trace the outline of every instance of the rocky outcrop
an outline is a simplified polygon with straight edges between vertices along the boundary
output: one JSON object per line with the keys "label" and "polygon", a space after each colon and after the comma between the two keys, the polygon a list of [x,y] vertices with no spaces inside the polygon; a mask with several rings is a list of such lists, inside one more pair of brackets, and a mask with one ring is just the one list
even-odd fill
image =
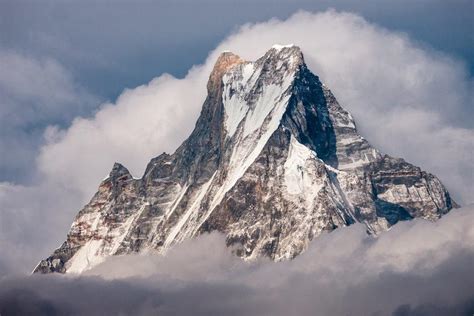
{"label": "rocky outcrop", "polygon": [[303,55],[298,46],[274,46],[256,62],[248,62],[229,52],[223,53],[218,60],[208,82],[208,94],[195,128],[189,138],[171,155],[164,153],[150,161],[142,178],[134,179],[125,167],[116,163],[108,178],[103,181],[94,197],[78,214],[63,245],[36,267],[35,272],[82,272],[103,261],[107,256],[156,250],[164,252],[175,244],[205,232],[218,231],[226,234],[228,245],[234,245],[238,256],[249,259],[265,255],[276,260],[290,259],[304,251],[312,239],[324,232],[358,222],[365,223],[368,233],[377,234],[400,221],[418,217],[435,220],[455,206],[447,191],[438,179],[403,160],[382,154],[358,134],[353,118],[339,104],[328,88],[306,67]]}

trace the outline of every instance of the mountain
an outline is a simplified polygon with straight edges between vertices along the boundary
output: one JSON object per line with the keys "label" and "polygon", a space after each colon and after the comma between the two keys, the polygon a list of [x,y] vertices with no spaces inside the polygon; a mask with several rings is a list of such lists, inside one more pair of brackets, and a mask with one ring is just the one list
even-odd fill
{"label": "mountain", "polygon": [[352,116],[340,106],[331,92],[306,66],[302,52],[297,46],[275,46],[254,62],[246,61],[230,52],[221,53],[211,73],[207,86],[208,94],[192,135],[171,155],[164,153],[150,161],[142,178],[136,180],[123,165],[116,163],[92,199],[77,215],[64,243],[48,258],[39,263],[34,272],[82,272],[101,262],[109,256],[158,250],[164,252],[175,244],[206,232],[217,231],[225,234],[228,245],[236,245],[236,254],[246,259],[267,256],[276,261],[293,258],[305,250],[311,240],[322,233],[358,222],[365,224],[369,234],[378,234],[398,222],[418,217],[435,220],[456,206],[446,189],[436,177],[401,159],[382,154],[359,135]]}

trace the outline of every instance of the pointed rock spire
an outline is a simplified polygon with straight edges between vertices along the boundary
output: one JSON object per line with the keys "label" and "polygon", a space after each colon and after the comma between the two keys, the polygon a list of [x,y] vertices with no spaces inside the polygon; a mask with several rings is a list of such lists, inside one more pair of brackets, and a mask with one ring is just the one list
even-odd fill
{"label": "pointed rock spire", "polygon": [[129,180],[133,178],[128,169],[121,164],[117,162],[115,162],[112,169],[109,174],[109,179],[113,181],[120,180]]}
{"label": "pointed rock spire", "polygon": [[287,45],[275,45],[269,50],[266,53],[262,58],[268,62],[275,63],[284,67],[288,70],[296,70],[300,66],[305,65],[304,57],[300,47],[293,44]]}
{"label": "pointed rock spire", "polygon": [[208,91],[215,91],[215,89],[220,87],[222,77],[225,72],[234,66],[238,64],[244,63],[245,61],[239,57],[239,56],[228,51],[224,51],[218,58],[210,75],[209,80],[207,85]]}

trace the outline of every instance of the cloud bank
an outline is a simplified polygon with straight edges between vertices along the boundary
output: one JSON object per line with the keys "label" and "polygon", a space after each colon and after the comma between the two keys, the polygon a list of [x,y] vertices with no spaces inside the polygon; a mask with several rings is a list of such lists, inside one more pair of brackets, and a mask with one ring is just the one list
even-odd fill
{"label": "cloud bank", "polygon": [[230,50],[249,60],[255,60],[275,43],[293,43],[301,47],[310,68],[331,88],[342,105],[354,114],[362,134],[383,151],[390,154],[403,157],[440,177],[461,203],[473,202],[472,197],[474,178],[473,172],[474,132],[472,128],[472,110],[466,114],[466,104],[474,103],[473,85],[461,63],[435,52],[423,50],[402,34],[397,34],[368,23],[360,17],[352,14],[329,11],[321,14],[299,13],[284,21],[275,20],[243,27],[216,48],[203,65],[193,68],[183,80],[164,75],[154,80],[150,84],[126,91],[120,96],[115,105],[104,105],[93,119],[78,119],[65,131],[61,131],[56,139],[44,147],[38,161],[40,170],[47,176],[84,190],[85,197],[89,198],[103,175],[116,160],[125,164],[136,176],[140,176],[150,158],[164,151],[172,152],[191,131],[204,99],[207,79],[214,62],[222,50]]}
{"label": "cloud bank", "polygon": [[453,211],[435,223],[419,219],[398,224],[378,238],[367,236],[364,225],[358,224],[331,232],[313,241],[307,251],[293,260],[278,263],[260,262],[246,263],[233,256],[225,246],[225,238],[217,234],[205,235],[177,246],[164,257],[159,255],[142,255],[115,257],[109,259],[85,275],[78,277],[51,276],[13,277],[0,279],[0,313],[4,315],[33,313],[37,315],[67,314],[72,315],[98,315],[105,311],[109,314],[160,315],[288,315],[396,315],[471,315],[474,311],[474,284],[471,277],[474,273],[474,206]]}
{"label": "cloud bank", "polygon": [[231,50],[248,59],[255,59],[275,43],[294,43],[301,47],[310,68],[331,88],[342,105],[353,113],[363,135],[382,150],[395,156],[400,156],[438,175],[459,202],[464,203],[472,201],[473,184],[473,131],[465,105],[472,102],[472,83],[468,78],[462,63],[432,51],[427,51],[402,34],[395,33],[371,24],[356,15],[331,11],[325,13],[313,14],[301,12],[284,21],[276,20],[244,26],[221,43],[202,65],[193,67],[183,79],[163,75],[142,86],[124,92],[114,104],[104,104],[93,117],[85,118],[77,117],[68,128],[49,126],[44,135],[46,144],[37,158],[35,167],[41,176],[36,185],[22,186],[3,183],[0,187],[0,246],[10,254],[0,259],[0,274],[29,271],[41,257],[48,255],[63,239],[75,213],[92,195],[100,181],[117,160],[127,166],[135,176],[140,176],[149,160],[164,151],[171,152],[188,136],[198,115],[206,93],[206,81],[217,55],[224,49]]}

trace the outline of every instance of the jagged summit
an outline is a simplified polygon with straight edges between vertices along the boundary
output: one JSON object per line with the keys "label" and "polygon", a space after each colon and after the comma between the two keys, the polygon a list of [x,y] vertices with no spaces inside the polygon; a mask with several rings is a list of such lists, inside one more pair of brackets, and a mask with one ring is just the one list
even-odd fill
{"label": "jagged summit", "polygon": [[115,177],[126,176],[130,175],[130,173],[128,169],[121,164],[117,162],[115,162],[111,171],[109,175],[111,177]]}
{"label": "jagged summit", "polygon": [[272,52],[276,52],[280,57],[278,58],[288,58],[293,55],[294,56],[300,59],[304,64],[303,53],[300,47],[296,45],[292,44],[283,45],[279,44],[276,44],[272,46],[272,48],[266,53]]}
{"label": "jagged summit", "polygon": [[[266,62],[268,63],[272,61],[275,62],[281,61],[282,62],[286,61],[292,65],[292,70],[296,70],[297,67],[304,64],[303,53],[299,47],[292,44],[287,45],[273,45],[271,49],[267,51],[264,55],[255,62],[255,64],[262,64]],[[239,56],[230,51],[223,51],[217,59],[209,78],[208,89],[210,83],[215,88],[221,81],[223,75],[235,66],[245,64],[253,64],[252,62],[246,61]]]}
{"label": "jagged summit", "polygon": [[298,49],[300,48],[296,46],[292,43],[290,44],[284,44],[286,45],[279,44],[275,44],[271,47],[278,50],[279,50],[283,48],[288,48],[297,47]]}
{"label": "jagged summit", "polygon": [[218,89],[219,85],[220,85],[223,74],[229,70],[232,67],[238,64],[244,63],[245,61],[241,59],[238,55],[233,54],[233,53],[228,51],[224,51],[218,58],[210,75],[208,83],[208,91],[212,91]]}
{"label": "jagged summit", "polygon": [[304,251],[312,239],[324,232],[359,222],[366,225],[368,232],[376,234],[403,220],[419,217],[434,220],[446,213],[455,205],[446,189],[436,177],[404,161],[382,154],[359,135],[352,116],[340,106],[331,92],[307,67],[300,49],[293,45],[277,45],[255,61],[245,61],[233,53],[225,52],[219,56],[209,78],[207,96],[193,132],[172,155],[164,153],[150,161],[142,178],[135,180],[123,166],[115,164],[108,181],[103,182],[90,202],[78,213],[63,245],[36,267],[35,272],[82,272],[101,262],[108,256],[157,250],[164,253],[175,244],[205,232],[218,231],[226,235],[227,244],[237,246],[236,254],[246,259],[267,256],[275,260],[290,259]]}

